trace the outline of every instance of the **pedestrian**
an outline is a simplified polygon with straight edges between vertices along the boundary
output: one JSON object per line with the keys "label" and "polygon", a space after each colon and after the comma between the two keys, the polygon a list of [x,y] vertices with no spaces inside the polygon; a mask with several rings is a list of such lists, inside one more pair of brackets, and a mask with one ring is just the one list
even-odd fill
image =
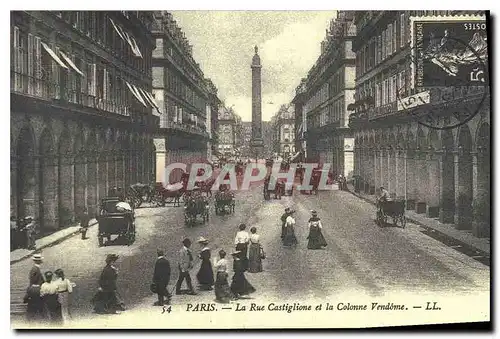
{"label": "pedestrian", "polygon": [[295,220],[292,215],[296,212],[294,210],[290,210],[287,218],[285,224],[285,236],[283,240],[283,245],[288,247],[293,246],[294,246],[298,243],[294,230],[295,224]]}
{"label": "pedestrian", "polygon": [[73,290],[73,284],[70,280],[66,278],[63,270],[59,268],[54,272],[56,276],[55,282],[58,287],[58,297],[61,308],[62,322],[67,322],[71,319],[69,309],[69,294],[71,294]]}
{"label": "pedestrian", "polygon": [[84,240],[88,238],[86,236],[89,225],[90,219],[90,217],[87,207],[86,206],[83,210],[83,212],[80,218],[81,235],[81,239]]}
{"label": "pedestrian", "polygon": [[233,259],[233,270],[234,274],[232,279],[231,290],[235,299],[239,299],[241,296],[250,294],[256,291],[254,287],[248,282],[244,274],[245,270],[244,264],[242,259],[243,255],[241,251],[236,251],[232,253]]}
{"label": "pedestrian", "polygon": [[157,254],[158,256],[155,265],[153,276],[153,283],[155,286],[158,297],[158,301],[153,305],[158,306],[163,306],[165,302],[165,295],[167,298],[166,303],[170,305],[171,296],[168,290],[168,285],[170,280],[171,270],[170,263],[166,258],[163,250],[158,249]]}
{"label": "pedestrian", "polygon": [[249,256],[249,265],[248,272],[253,273],[258,273],[263,271],[262,266],[262,251],[260,242],[256,227],[252,227],[250,231],[251,233],[250,237]]}
{"label": "pedestrian", "polygon": [[317,212],[313,210],[311,213],[312,215],[308,222],[309,228],[308,242],[307,249],[320,249],[327,246],[326,241],[322,233],[322,224],[320,219],[317,214]]}
{"label": "pedestrian", "polygon": [[249,235],[247,231],[245,230],[247,225],[243,224],[243,223],[239,225],[239,230],[236,235],[235,240],[235,250],[241,252],[240,258],[242,262],[242,264],[245,270],[249,269],[248,268],[248,258],[247,256],[249,240]]}
{"label": "pedestrian", "polygon": [[123,304],[119,299],[117,295],[117,286],[118,270],[114,265],[118,258],[118,255],[114,254],[108,254],[105,260],[106,264],[100,276],[99,281],[98,293],[94,298],[94,310],[100,314],[114,314],[118,311],[124,311],[125,309]]}
{"label": "pedestrian", "polygon": [[199,285],[200,290],[212,290],[214,283],[214,277],[213,270],[211,262],[211,252],[209,247],[207,246],[209,241],[203,237],[198,238],[198,242],[202,248],[199,257],[201,259],[201,263],[200,268],[197,274],[197,278]]}
{"label": "pedestrian", "polygon": [[220,260],[216,263],[214,267],[216,271],[215,291],[216,301],[223,303],[229,303],[232,297],[231,291],[228,282],[228,262],[226,258],[226,253],[224,250],[220,250],[219,253]]}
{"label": "pedestrian", "polygon": [[176,293],[177,295],[181,294],[181,287],[184,280],[185,280],[188,287],[188,294],[193,295],[197,295],[193,288],[190,273],[190,271],[193,267],[193,258],[192,253],[190,249],[191,244],[191,240],[186,237],[183,241],[183,246],[179,252],[179,264],[178,262],[179,275],[178,280],[176,286]]}
{"label": "pedestrian", "polygon": [[286,221],[286,220],[289,214],[290,210],[290,209],[288,206],[286,209],[285,207],[285,212],[281,217],[282,226],[281,237],[282,241],[284,239],[285,235],[286,227],[285,229]]}
{"label": "pedestrian", "polygon": [[35,238],[36,226],[34,219],[32,216],[28,216],[24,218],[24,226],[22,230],[24,232],[25,236],[25,248],[29,249],[30,250],[35,250],[36,248],[36,242]]}
{"label": "pedestrian", "polygon": [[43,301],[40,295],[40,290],[41,286],[44,282],[44,278],[41,272],[40,266],[43,262],[43,258],[40,254],[36,254],[32,257],[34,264],[29,273],[29,283],[26,294],[23,301],[27,304],[27,314],[26,312],[27,320],[30,322],[42,321],[44,318],[44,310]]}
{"label": "pedestrian", "polygon": [[50,323],[53,324],[58,325],[62,324],[62,320],[61,305],[58,298],[58,285],[53,279],[53,274],[50,270],[45,273],[45,282],[41,285],[40,290],[40,295],[43,301],[48,317]]}
{"label": "pedestrian", "polygon": [[19,234],[18,227],[17,219],[15,216],[11,216],[10,221],[10,228],[11,234],[10,232],[11,237],[11,241],[10,245],[11,251],[15,250],[15,249],[19,248],[19,243],[18,238],[19,240],[18,232]]}

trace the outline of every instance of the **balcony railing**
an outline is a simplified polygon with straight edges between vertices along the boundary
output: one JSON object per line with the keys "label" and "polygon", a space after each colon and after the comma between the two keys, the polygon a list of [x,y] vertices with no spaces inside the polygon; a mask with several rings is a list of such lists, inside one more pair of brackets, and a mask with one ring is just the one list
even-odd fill
{"label": "balcony railing", "polygon": [[11,92],[35,97],[51,101],[54,100],[101,110],[125,116],[130,116],[131,110],[128,106],[116,103],[116,101],[105,100],[96,96],[80,92],[74,88],[61,86],[60,84],[20,73],[11,72]]}
{"label": "balcony railing", "polygon": [[182,123],[171,121],[163,121],[162,128],[172,129],[180,131],[187,133],[196,134],[205,137],[209,137],[208,133],[204,127],[195,125],[191,125],[186,123]]}

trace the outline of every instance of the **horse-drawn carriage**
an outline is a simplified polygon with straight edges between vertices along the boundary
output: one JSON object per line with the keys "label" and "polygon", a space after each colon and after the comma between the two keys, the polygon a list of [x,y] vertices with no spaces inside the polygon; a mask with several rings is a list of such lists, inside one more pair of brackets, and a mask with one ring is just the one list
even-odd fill
{"label": "horse-drawn carriage", "polygon": [[377,205],[378,211],[377,209],[376,220],[378,225],[382,227],[386,225],[389,217],[392,219],[394,226],[405,228],[406,224],[405,210],[406,206],[406,200],[397,200],[395,201],[379,201]]}
{"label": "horse-drawn carriage", "polygon": [[264,184],[263,193],[265,201],[266,200],[270,200],[271,198],[271,193],[275,194],[274,195],[274,199],[281,199],[281,197],[285,195],[286,186],[285,182],[280,180],[276,180],[274,187],[269,187],[271,182],[271,178],[270,176],[265,179]]}
{"label": "horse-drawn carriage", "polygon": [[156,182],[153,195],[151,202],[157,206],[164,206],[168,203],[173,203],[174,206],[180,206],[180,200],[183,196],[185,191],[183,187],[179,188],[174,185],[168,185],[164,186],[162,182]]}
{"label": "horse-drawn carriage", "polygon": [[215,197],[215,211],[216,215],[219,215],[227,212],[230,213],[234,213],[235,209],[235,202],[234,195],[233,193],[229,191],[223,190],[224,191],[220,191],[216,192]]}
{"label": "horse-drawn carriage", "polygon": [[[135,214],[133,208],[126,202],[120,201],[120,199],[116,197],[108,197],[102,199],[100,204],[99,213],[97,217],[98,225],[98,242],[100,247],[111,241],[111,236],[116,235],[125,238],[128,245],[132,244],[135,240],[135,236],[136,232],[135,227]],[[108,238],[105,243],[104,238]]]}
{"label": "horse-drawn carriage", "polygon": [[204,197],[198,194],[191,196],[187,199],[185,203],[184,210],[185,224],[188,225],[195,223],[198,217],[198,216],[202,216],[203,222],[209,221],[209,204],[208,200]]}

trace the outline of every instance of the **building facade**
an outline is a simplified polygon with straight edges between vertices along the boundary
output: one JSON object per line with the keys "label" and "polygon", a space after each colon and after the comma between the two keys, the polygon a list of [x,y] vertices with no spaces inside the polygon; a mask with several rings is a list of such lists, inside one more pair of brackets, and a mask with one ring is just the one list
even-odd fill
{"label": "building facade", "polygon": [[[157,44],[152,54],[153,92],[158,102],[160,114],[160,128],[155,140],[157,169],[156,181],[164,181],[164,169],[168,164],[179,163],[187,164],[188,169],[192,163],[207,162],[208,148],[210,140],[211,122],[210,109],[211,105],[210,90],[200,66],[194,60],[192,54],[192,48],[181,29],[177,24],[171,13],[164,11],[155,11],[154,16],[152,34]],[[174,182],[179,181],[182,171],[174,171],[170,176],[169,181]]]}
{"label": "building facade", "polygon": [[209,141],[207,147],[207,159],[213,160],[214,156],[218,151],[218,113],[221,105],[221,101],[218,97],[218,90],[211,80],[207,78],[206,82],[209,95],[209,98],[207,106],[207,122],[210,124],[206,126],[209,133]]}
{"label": "building facade", "polygon": [[321,44],[321,54],[303,82],[297,89],[296,96],[293,101],[296,106],[296,118],[303,120],[297,133],[305,143],[306,150],[308,161],[332,164],[332,171],[337,174],[341,174],[349,178],[354,174],[354,139],[348,124],[350,111],[346,108],[354,102],[355,70],[355,55],[352,49],[352,42],[356,34],[353,11],[339,11],[337,18],[332,20],[325,39]]}
{"label": "building facade", "polygon": [[69,225],[87,207],[92,215],[96,213],[99,200],[104,197],[112,186],[126,187],[134,182],[149,182],[154,169],[152,136],[159,119],[153,114],[151,55],[155,43],[150,33],[152,18],[151,12],[71,11],[12,11],[11,16],[11,214],[19,219],[29,215],[37,219],[41,234]]}
{"label": "building facade", "polygon": [[218,133],[219,137],[218,150],[219,155],[227,158],[235,156],[235,150],[236,134],[237,122],[236,115],[232,108],[223,107],[219,112],[218,123],[219,128]]}
{"label": "building facade", "polygon": [[[417,106],[406,107],[397,103],[425,92],[426,88],[416,88],[412,72],[410,17],[439,15],[445,17],[464,13],[445,11],[356,11],[357,36],[353,48],[356,53],[356,101],[353,107],[350,125],[355,130],[355,173],[358,178],[355,189],[374,194],[378,187],[383,186],[396,198],[405,199],[407,208],[426,215],[431,218],[438,218],[443,223],[453,223],[457,229],[471,230],[474,235],[482,237],[489,236],[490,224],[490,103],[488,86],[473,86],[466,91],[452,91],[451,96],[448,88],[432,90],[425,101]],[[476,105],[479,100],[483,100],[476,115],[466,122],[454,128],[438,129],[424,126],[419,119],[430,111],[436,112],[439,121],[453,123],[462,112],[466,112],[469,107]],[[448,103],[442,103],[445,96]]]}
{"label": "building facade", "polygon": [[293,105],[282,105],[272,120],[273,124],[273,139],[274,151],[278,157],[285,159],[291,158],[295,153],[295,126],[294,109]]}

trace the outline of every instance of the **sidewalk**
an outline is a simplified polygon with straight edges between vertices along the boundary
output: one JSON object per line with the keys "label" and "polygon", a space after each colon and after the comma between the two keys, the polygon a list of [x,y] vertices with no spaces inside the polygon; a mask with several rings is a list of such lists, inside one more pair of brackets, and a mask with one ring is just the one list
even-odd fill
{"label": "sidewalk", "polygon": [[[30,257],[35,253],[47,247],[49,247],[59,243],[79,233],[80,231],[80,226],[72,226],[62,229],[51,234],[47,236],[36,240],[36,250],[18,249],[11,251],[10,256],[10,263],[11,265]],[[97,219],[91,219],[89,225],[91,227],[97,224]]]}
{"label": "sidewalk", "polygon": [[[435,219],[429,218],[424,214],[418,214],[414,211],[410,210],[406,210],[405,215],[407,220],[428,229],[433,230],[462,244],[471,247],[480,252],[490,257],[490,238],[478,238],[474,236],[468,231],[455,229],[454,224],[444,224]],[[352,184],[348,184],[349,191],[354,195],[366,201],[375,205],[376,200],[375,196],[359,192],[355,192]]]}

